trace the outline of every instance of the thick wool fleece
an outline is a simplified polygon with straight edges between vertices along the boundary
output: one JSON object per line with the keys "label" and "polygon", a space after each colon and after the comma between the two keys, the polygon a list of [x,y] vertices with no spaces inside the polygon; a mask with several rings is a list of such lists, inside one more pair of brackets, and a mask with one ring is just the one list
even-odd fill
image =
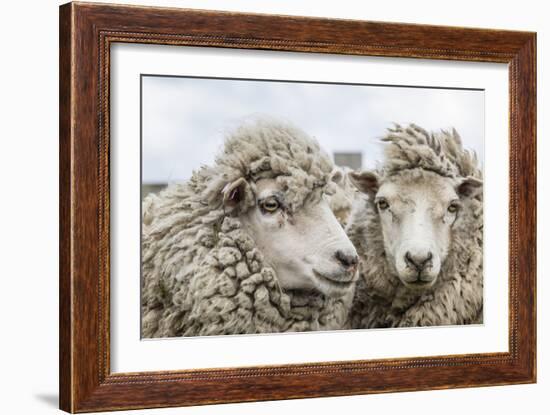
{"label": "thick wool fleece", "polygon": [[[350,325],[354,328],[370,328],[468,324],[482,322],[483,295],[483,200],[481,191],[479,196],[465,200],[459,215],[453,227],[449,252],[434,286],[420,293],[415,293],[404,286],[386,261],[381,226],[374,202],[365,196],[355,205],[347,232],[359,253],[361,277],[358,282],[354,302],[350,316]],[[454,130],[431,134],[417,126],[411,125],[405,128],[398,126],[390,130],[383,140],[388,143],[385,152],[385,162],[376,173],[383,179],[395,175],[404,176],[414,180],[434,173],[457,180],[468,177],[483,178],[475,155],[463,149],[460,138]]]}
{"label": "thick wool fleece", "polygon": [[[338,299],[326,298],[318,293],[283,291],[279,285],[275,271],[265,263],[252,238],[241,226],[239,216],[248,209],[255,208],[254,190],[256,181],[262,178],[275,179],[284,191],[291,210],[296,212],[304,203],[313,203],[323,190],[329,190],[332,162],[314,140],[295,128],[274,122],[265,120],[243,126],[226,139],[224,148],[212,167],[205,167],[195,172],[187,183],[170,185],[157,196],[150,196],[143,201],[142,284],[142,336],[147,337],[163,337],[301,331],[341,328],[346,321],[353,295]],[[242,178],[248,182],[244,200],[232,208],[222,203],[224,186]]]}

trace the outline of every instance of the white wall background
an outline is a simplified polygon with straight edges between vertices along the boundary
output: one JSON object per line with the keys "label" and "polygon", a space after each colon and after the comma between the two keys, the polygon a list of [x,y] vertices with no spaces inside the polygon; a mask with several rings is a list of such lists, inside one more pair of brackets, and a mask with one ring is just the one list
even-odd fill
{"label": "white wall background", "polygon": [[[2,37],[1,94],[2,146],[0,150],[0,169],[2,181],[0,212],[1,258],[5,264],[1,276],[4,282],[0,304],[2,312],[2,340],[0,344],[0,381],[3,391],[0,406],[1,413],[57,413],[58,271],[58,94],[58,0],[3,3],[1,33]],[[456,2],[398,0],[389,2],[263,0],[259,1],[233,0],[146,1],[132,0],[134,4],[165,5],[226,10],[362,19],[538,31],[538,61],[539,213],[538,264],[539,332],[538,384],[514,386],[271,402],[146,411],[131,413],[196,414],[360,413],[402,413],[445,414],[496,413],[501,414],[548,413],[550,378],[549,333],[550,307],[542,299],[548,296],[550,282],[545,278],[550,270],[550,261],[545,253],[550,249],[549,222],[550,200],[542,184],[550,178],[550,165],[545,159],[550,153],[548,137],[550,126],[547,118],[550,90],[545,82],[544,70],[550,62],[548,14],[544,2],[534,0],[487,2],[467,0]]]}

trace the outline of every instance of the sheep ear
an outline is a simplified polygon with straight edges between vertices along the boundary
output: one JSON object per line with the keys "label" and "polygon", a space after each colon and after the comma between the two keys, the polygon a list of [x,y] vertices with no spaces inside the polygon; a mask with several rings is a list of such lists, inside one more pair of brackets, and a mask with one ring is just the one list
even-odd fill
{"label": "sheep ear", "polygon": [[222,191],[223,197],[223,205],[232,207],[237,205],[245,198],[247,182],[244,178],[239,178],[233,182],[228,184],[224,187]]}
{"label": "sheep ear", "polygon": [[374,173],[369,171],[363,171],[359,172],[350,172],[349,175],[351,181],[360,191],[369,195],[370,196],[374,196],[378,192],[379,186],[379,180],[378,176]]}
{"label": "sheep ear", "polygon": [[472,177],[468,177],[459,182],[456,188],[457,194],[461,197],[475,197],[479,195],[483,190],[483,182],[480,180]]}

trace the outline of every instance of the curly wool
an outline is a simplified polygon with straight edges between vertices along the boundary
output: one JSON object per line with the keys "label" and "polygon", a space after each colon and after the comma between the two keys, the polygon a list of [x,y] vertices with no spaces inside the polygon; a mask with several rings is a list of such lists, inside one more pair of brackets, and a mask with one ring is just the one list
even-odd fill
{"label": "curly wool", "polygon": [[[204,167],[194,173],[188,183],[171,185],[159,194],[147,197],[143,202],[142,279],[142,336],[147,337],[164,337],[302,331],[341,328],[346,320],[353,295],[338,299],[326,298],[319,293],[283,291],[279,285],[275,271],[265,263],[251,236],[241,226],[238,215],[255,206],[254,191],[256,181],[263,178],[275,179],[285,192],[285,199],[293,212],[316,197],[318,189],[327,189],[331,184],[329,178],[334,165],[316,142],[299,130],[276,122],[261,120],[253,124],[244,125],[226,139],[223,150],[212,167]],[[244,199],[234,208],[224,205],[222,193],[225,186],[243,177],[250,186]]]}
{"label": "curly wool", "polygon": [[[381,227],[374,202],[365,197],[355,205],[347,232],[355,246],[361,259],[360,264],[361,277],[358,282],[349,324],[354,328],[398,327],[468,324],[482,322],[483,296],[483,197],[481,191],[478,196],[466,200],[453,228],[449,253],[441,269],[438,279],[432,288],[421,293],[415,293],[405,287],[391,271],[386,259]],[[376,172],[382,180],[393,175],[405,176],[414,181],[434,173],[457,180],[466,177],[483,178],[475,154],[463,149],[460,137],[455,130],[430,133],[415,125],[404,128],[398,125],[382,139],[388,144],[385,150],[385,163]]]}

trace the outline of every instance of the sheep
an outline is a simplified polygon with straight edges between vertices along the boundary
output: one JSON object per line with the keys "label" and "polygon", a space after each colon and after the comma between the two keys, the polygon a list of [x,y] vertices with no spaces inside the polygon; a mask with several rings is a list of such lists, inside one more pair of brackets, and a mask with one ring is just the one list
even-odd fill
{"label": "sheep", "polygon": [[328,199],[342,175],[333,173],[334,165],[315,140],[291,125],[269,119],[259,119],[241,126],[225,140],[223,149],[212,166],[205,166],[194,172],[187,183],[171,184],[157,195],[150,195],[143,201],[142,248],[142,338],[243,334],[340,329],[347,320],[357,277],[357,252],[329,207]]}
{"label": "sheep", "polygon": [[372,328],[453,325],[479,323],[483,322],[483,206],[482,175],[475,153],[463,149],[461,139],[456,130],[432,133],[412,124],[406,127],[395,125],[382,140],[386,143],[384,161],[374,171],[350,172],[350,179],[362,193],[354,205],[347,231],[358,252],[360,274],[349,323],[354,328]]}
{"label": "sheep", "polygon": [[329,198],[329,206],[334,213],[337,219],[344,228],[347,226],[353,205],[353,201],[358,193],[358,191],[354,184],[350,180],[349,175],[352,171],[351,168],[343,166],[336,166],[333,175],[333,179],[337,185],[334,190],[334,192]]}

